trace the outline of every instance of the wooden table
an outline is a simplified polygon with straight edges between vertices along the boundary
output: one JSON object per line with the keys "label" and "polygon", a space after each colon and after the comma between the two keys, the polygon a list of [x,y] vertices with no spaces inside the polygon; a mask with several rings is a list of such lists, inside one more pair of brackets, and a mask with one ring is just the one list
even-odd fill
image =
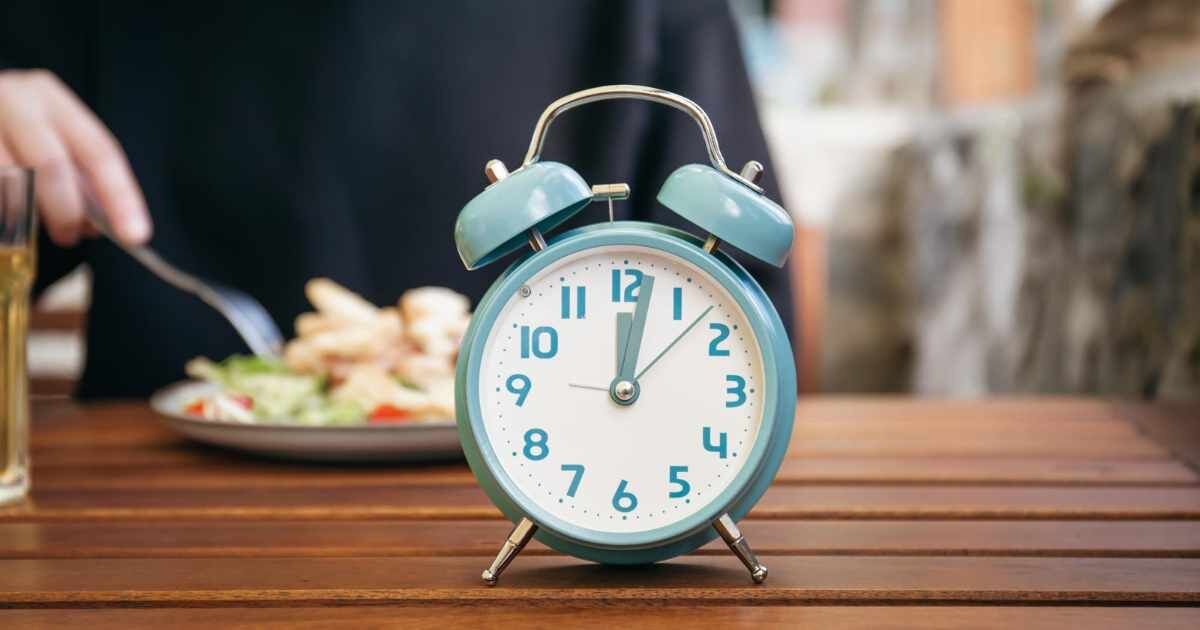
{"label": "wooden table", "polygon": [[33,501],[0,510],[0,627],[74,622],[92,628],[257,625],[275,622],[368,626],[392,623],[418,627],[523,623],[609,628],[634,625],[699,624],[885,626],[1081,626],[1200,627],[1200,477],[1186,462],[1200,444],[1200,408],[1126,405],[1076,399],[972,402],[918,402],[890,399],[808,399],[799,407],[794,444],[775,484],[742,527],[772,572],[768,583],[754,587],[737,561],[720,544],[651,568],[608,568],[579,561],[531,544],[493,589],[478,580],[508,529],[463,464],[378,467],[305,466],[264,461],[190,444],[163,428],[142,404],[40,404],[35,408]]}

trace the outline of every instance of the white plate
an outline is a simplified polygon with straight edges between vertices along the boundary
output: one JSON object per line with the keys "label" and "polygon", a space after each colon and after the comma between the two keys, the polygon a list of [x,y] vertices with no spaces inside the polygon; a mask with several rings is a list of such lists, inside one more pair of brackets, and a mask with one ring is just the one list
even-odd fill
{"label": "white plate", "polygon": [[150,405],[171,428],[194,440],[210,444],[273,457],[315,461],[366,462],[435,460],[462,457],[456,426],[453,421],[421,423],[327,427],[317,427],[294,424],[249,424],[201,419],[184,413],[185,407],[198,398],[215,393],[215,386],[200,381],[184,381],[162,388],[150,398]]}

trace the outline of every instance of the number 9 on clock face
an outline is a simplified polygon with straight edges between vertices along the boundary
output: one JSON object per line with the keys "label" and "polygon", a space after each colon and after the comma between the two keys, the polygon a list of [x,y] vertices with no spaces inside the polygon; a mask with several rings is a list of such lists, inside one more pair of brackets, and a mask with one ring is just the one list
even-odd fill
{"label": "number 9 on clock face", "polygon": [[609,245],[577,251],[545,266],[503,300],[489,329],[478,360],[476,388],[483,434],[476,437],[488,447],[509,484],[541,512],[578,530],[611,534],[633,534],[667,528],[711,507],[733,484],[758,439],[765,405],[763,353],[749,318],[726,288],[696,265],[671,253],[641,246]]}

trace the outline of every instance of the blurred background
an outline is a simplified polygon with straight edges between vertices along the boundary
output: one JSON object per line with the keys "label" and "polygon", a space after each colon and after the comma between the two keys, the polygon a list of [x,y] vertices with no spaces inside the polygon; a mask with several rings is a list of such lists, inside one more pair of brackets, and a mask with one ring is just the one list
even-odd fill
{"label": "blurred background", "polygon": [[[795,337],[802,392],[882,392],[961,397],[1014,393],[1090,393],[1133,398],[1198,399],[1200,393],[1200,6],[1193,0],[731,0],[783,194],[800,227],[792,267],[798,314]],[[82,362],[89,281],[85,268],[45,293],[33,318],[29,363],[36,393],[64,395],[72,390]]]}

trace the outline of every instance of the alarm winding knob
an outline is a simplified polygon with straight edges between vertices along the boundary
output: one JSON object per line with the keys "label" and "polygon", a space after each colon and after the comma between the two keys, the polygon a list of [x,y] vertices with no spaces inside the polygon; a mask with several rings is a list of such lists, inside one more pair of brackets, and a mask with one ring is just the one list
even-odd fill
{"label": "alarm winding knob", "polygon": [[614,221],[613,201],[627,199],[630,195],[630,187],[624,183],[614,183],[608,184],[592,185],[593,201],[603,200],[607,200],[608,206],[609,222]]}

